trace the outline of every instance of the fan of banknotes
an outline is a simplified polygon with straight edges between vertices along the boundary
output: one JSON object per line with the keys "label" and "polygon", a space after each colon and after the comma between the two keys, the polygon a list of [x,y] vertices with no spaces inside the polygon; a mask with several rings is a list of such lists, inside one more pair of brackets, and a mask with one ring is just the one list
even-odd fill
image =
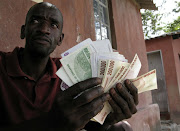
{"label": "fan of banknotes", "polygon": [[[102,82],[101,86],[103,87],[105,93],[106,92],[107,92],[118,83],[122,83],[126,79],[130,79],[137,88],[139,93],[155,89],[157,89],[157,85],[156,70],[153,70],[141,76],[137,77],[141,67],[141,63],[139,58],[137,54],[135,54],[134,58],[131,63],[128,63],[128,61],[123,55],[113,51],[110,41],[107,39],[103,40],[93,41],[89,38],[73,47],[61,54],[62,58],[60,60],[62,64],[62,66],[56,73],[62,80],[63,82],[61,84],[61,89],[64,90],[79,82],[93,77],[97,77],[102,78]],[[98,122],[101,124],[103,124],[108,114],[113,111],[109,103],[105,101],[104,106],[104,108],[93,118],[91,120]]]}

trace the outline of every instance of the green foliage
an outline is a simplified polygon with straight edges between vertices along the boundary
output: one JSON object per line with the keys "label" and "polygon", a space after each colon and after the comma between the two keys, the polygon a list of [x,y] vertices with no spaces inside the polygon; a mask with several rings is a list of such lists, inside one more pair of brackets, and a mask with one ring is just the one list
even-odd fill
{"label": "green foliage", "polygon": [[155,13],[155,11],[146,10],[142,13],[141,14],[143,27],[143,31],[146,38],[149,38],[151,34],[155,35],[158,31],[162,30],[162,27],[160,25],[162,24],[160,23],[162,16],[162,14]]}
{"label": "green foliage", "polygon": [[168,23],[163,29],[164,32],[169,33],[175,31],[180,30],[180,15],[178,18],[171,23]]}
{"label": "green foliage", "polygon": [[[167,23],[165,26],[163,21],[162,23],[162,17],[166,14],[163,14],[158,11],[143,10],[145,11],[143,12],[141,12],[142,22],[143,26],[143,30],[145,38],[149,38],[153,36],[151,35],[159,35],[160,31],[162,34],[162,32],[167,33],[173,32],[179,30],[180,30],[180,16],[172,22],[171,23]],[[167,14],[178,13],[180,12],[180,2],[177,2],[176,0],[176,6],[172,11]]]}
{"label": "green foliage", "polygon": [[[175,31],[180,30],[180,16],[177,16],[179,17],[172,22],[167,24],[163,29],[163,31],[167,33]],[[173,12],[178,13],[180,12],[180,2],[175,1],[177,2],[176,3],[177,7],[172,10]]]}

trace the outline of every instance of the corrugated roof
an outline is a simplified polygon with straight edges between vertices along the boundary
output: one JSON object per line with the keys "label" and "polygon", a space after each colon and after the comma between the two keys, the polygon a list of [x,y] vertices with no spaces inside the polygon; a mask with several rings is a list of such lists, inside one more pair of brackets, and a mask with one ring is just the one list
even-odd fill
{"label": "corrugated roof", "polygon": [[158,38],[162,37],[171,36],[174,38],[172,39],[176,39],[180,37],[180,30],[175,31],[170,33],[167,33],[162,35],[151,38],[145,40],[149,40]]}
{"label": "corrugated roof", "polygon": [[136,1],[139,5],[141,9],[145,9],[154,10],[158,10],[158,8],[156,6],[153,2],[153,0],[136,0]]}

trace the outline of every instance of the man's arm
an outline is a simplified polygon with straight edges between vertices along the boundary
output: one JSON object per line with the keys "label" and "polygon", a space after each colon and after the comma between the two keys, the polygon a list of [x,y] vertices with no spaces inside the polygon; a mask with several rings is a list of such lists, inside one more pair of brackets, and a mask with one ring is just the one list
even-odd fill
{"label": "man's arm", "polygon": [[110,98],[109,102],[114,112],[109,114],[105,121],[104,125],[112,125],[122,120],[130,118],[131,116],[137,112],[136,106],[138,103],[138,93],[137,89],[133,84],[131,81],[127,80],[124,83],[124,85],[119,83],[117,84],[115,88],[110,89],[110,94],[111,98]]}
{"label": "man's arm", "polygon": [[23,122],[19,124],[17,124],[10,126],[6,126],[0,127],[0,130],[5,131],[17,131],[15,130],[20,131],[41,131],[41,130],[45,131],[51,128],[52,127],[52,123],[50,121],[51,118],[49,113],[46,113],[41,116],[30,120],[28,120]]}
{"label": "man's arm", "polygon": [[103,107],[103,103],[109,99],[110,98],[109,94],[104,94],[103,88],[100,85],[102,80],[98,78],[92,78],[78,83],[74,85],[68,89],[62,92],[57,95],[52,108],[50,112],[38,118],[33,119],[14,126],[12,127],[5,128],[2,130],[39,130],[55,130],[70,131],[74,131],[82,129],[90,120],[92,118],[96,115],[101,111]]}

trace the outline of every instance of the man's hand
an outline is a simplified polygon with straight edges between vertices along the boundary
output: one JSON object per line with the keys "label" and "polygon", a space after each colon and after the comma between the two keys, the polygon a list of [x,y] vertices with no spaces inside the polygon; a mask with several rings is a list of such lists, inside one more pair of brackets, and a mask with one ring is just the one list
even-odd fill
{"label": "man's hand", "polygon": [[56,118],[52,118],[53,122],[56,122],[53,124],[57,124],[57,128],[58,127],[65,130],[68,129],[68,131],[73,130],[78,130],[83,128],[90,120],[92,118],[103,109],[103,103],[109,99],[110,98],[109,94],[104,94],[103,87],[99,86],[101,83],[101,79],[97,78],[92,78],[81,82],[80,82],[74,85],[68,89],[59,94],[56,99],[54,105],[52,112]]}
{"label": "man's hand", "polygon": [[136,106],[138,103],[138,93],[137,89],[133,84],[133,83],[128,80],[126,80],[124,84],[126,85],[123,85],[119,83],[118,83],[115,88],[110,89],[110,93],[109,91],[111,97],[109,101],[110,104],[114,112],[109,114],[105,121],[105,126],[111,125],[116,123],[124,119],[127,119],[131,117],[132,115],[133,114],[137,112]]}

